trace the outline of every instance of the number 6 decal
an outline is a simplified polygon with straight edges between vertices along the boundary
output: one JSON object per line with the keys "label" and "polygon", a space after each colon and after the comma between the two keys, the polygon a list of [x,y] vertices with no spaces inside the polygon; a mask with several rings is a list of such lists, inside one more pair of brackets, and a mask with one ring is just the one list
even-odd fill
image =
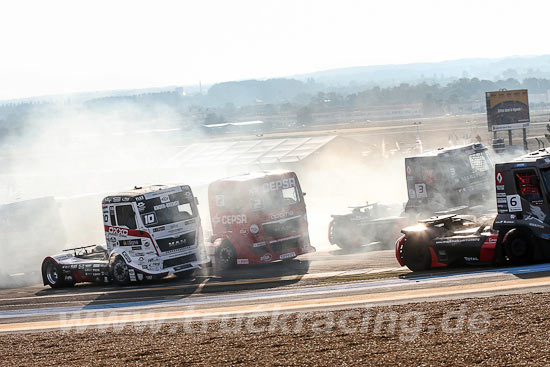
{"label": "number 6 decal", "polygon": [[520,196],[516,194],[517,195],[507,195],[507,203],[509,212],[521,212],[522,208]]}

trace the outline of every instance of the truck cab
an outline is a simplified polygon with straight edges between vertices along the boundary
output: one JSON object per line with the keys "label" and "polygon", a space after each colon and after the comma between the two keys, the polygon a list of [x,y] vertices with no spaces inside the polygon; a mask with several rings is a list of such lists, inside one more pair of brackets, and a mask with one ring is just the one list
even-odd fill
{"label": "truck cab", "polygon": [[201,222],[197,207],[197,201],[188,185],[169,186],[158,185],[144,187],[137,187],[133,190],[105,197],[102,202],[102,209],[106,246],[92,246],[70,249],[61,254],[48,257],[44,260],[42,270],[44,283],[54,287],[73,284],[77,282],[101,281],[108,282],[112,281],[121,285],[140,280],[164,277],[173,274],[180,275],[189,273],[209,261],[204,249]]}
{"label": "truck cab", "polygon": [[550,257],[550,149],[541,149],[506,163],[496,164],[495,171],[496,196],[498,213],[495,219],[493,227],[499,231],[502,254],[512,263],[520,264],[535,261],[547,261]]}
{"label": "truck cab", "polygon": [[213,267],[223,271],[235,265],[243,265],[269,263],[273,261],[291,259],[302,254],[316,251],[310,243],[304,194],[301,189],[297,175],[289,171],[268,171],[237,176],[212,182],[208,189],[209,206],[213,233],[208,251]]}
{"label": "truck cab", "polygon": [[416,156],[405,158],[405,164],[408,196],[408,200],[405,207],[405,212],[411,214],[419,214],[423,216],[430,216],[435,213],[463,207],[476,206],[484,204],[489,207],[493,205],[490,201],[494,194],[492,183],[493,175],[492,164],[487,154],[487,148],[482,144],[477,143],[447,148],[442,148]]}

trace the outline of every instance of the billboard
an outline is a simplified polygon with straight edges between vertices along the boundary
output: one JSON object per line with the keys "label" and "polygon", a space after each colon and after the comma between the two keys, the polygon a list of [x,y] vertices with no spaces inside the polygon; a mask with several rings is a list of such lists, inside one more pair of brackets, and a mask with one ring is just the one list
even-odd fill
{"label": "billboard", "polygon": [[530,121],[528,97],[528,93],[527,89],[522,89],[518,90],[504,90],[492,92],[486,92],[486,100],[488,127],[489,131],[509,130],[523,128],[529,126]]}

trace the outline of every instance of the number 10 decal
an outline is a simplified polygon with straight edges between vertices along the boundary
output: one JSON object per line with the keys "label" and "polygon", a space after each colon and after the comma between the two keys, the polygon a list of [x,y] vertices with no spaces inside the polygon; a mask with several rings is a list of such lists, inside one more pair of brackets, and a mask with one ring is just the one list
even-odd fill
{"label": "number 10 decal", "polygon": [[143,220],[145,225],[155,224],[157,222],[155,213],[148,213],[143,215]]}

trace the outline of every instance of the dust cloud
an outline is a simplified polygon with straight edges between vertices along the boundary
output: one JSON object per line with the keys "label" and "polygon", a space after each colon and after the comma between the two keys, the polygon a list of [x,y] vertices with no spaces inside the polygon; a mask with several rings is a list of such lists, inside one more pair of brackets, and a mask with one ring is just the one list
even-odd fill
{"label": "dust cloud", "polygon": [[41,282],[40,265],[45,256],[55,254],[66,248],[105,243],[101,213],[101,200],[106,195],[130,189],[137,185],[165,183],[189,183],[201,181],[196,175],[185,172],[178,172],[163,164],[185,144],[186,139],[201,137],[197,134],[190,136],[183,133],[185,128],[174,111],[161,105],[155,107],[146,112],[133,106],[119,106],[115,108],[95,110],[82,107],[69,107],[62,105],[50,105],[27,115],[22,123],[25,127],[22,134],[2,140],[0,187],[0,287],[10,287]]}
{"label": "dust cloud", "polygon": [[26,117],[24,133],[3,142],[5,148],[0,155],[0,231],[2,238],[0,246],[0,287],[10,287],[41,282],[40,265],[44,257],[72,247],[104,243],[104,237],[101,212],[101,199],[106,195],[130,189],[137,185],[185,183],[191,186],[200,203],[199,207],[206,241],[211,233],[207,193],[208,182],[225,177],[265,169],[289,169],[297,173],[306,197],[311,242],[320,251],[337,249],[328,243],[328,229],[331,215],[349,211],[348,206],[376,202],[403,204],[407,199],[404,160],[404,153],[399,153],[388,157],[381,151],[365,155],[357,152],[351,152],[343,147],[322,152],[314,157],[294,164],[280,164],[269,166],[246,166],[217,167],[215,161],[207,167],[184,167],[173,160],[188,144],[208,139],[198,131],[190,129],[174,111],[161,105],[150,107],[148,111],[125,105],[96,110],[62,105],[54,105]]}

